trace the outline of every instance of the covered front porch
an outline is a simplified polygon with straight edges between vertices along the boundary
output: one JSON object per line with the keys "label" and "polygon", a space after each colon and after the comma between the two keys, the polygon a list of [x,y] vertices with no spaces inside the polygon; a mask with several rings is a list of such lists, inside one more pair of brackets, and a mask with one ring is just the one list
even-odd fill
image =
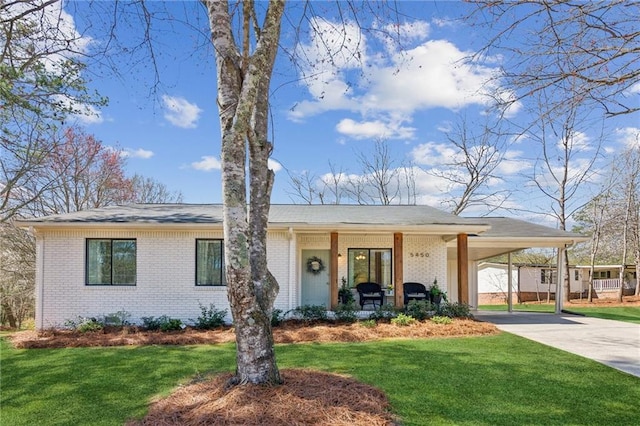
{"label": "covered front porch", "polygon": [[[476,309],[478,302],[477,266],[479,261],[495,256],[535,247],[557,249],[561,259],[567,247],[585,239],[578,235],[510,218],[478,218],[446,228],[441,225],[437,231],[424,226],[419,229],[394,229],[387,232],[371,232],[339,229],[325,234],[301,232],[296,240],[300,255],[300,267],[299,274],[301,285],[300,305],[305,304],[305,283],[310,279],[327,289],[327,308],[334,309],[339,305],[339,289],[344,286],[352,290],[361,282],[377,282],[384,293],[384,303],[400,308],[404,306],[404,282],[420,282],[428,289],[436,279],[440,288],[445,291],[450,302],[465,303]],[[326,258],[322,263],[326,271],[326,276],[308,271],[310,255],[315,248],[324,250]],[[363,262],[369,262],[368,274],[360,276],[357,269],[358,255]]]}
{"label": "covered front porch", "polygon": [[[428,290],[436,281],[449,296],[450,300],[469,304],[468,247],[468,234],[462,233],[455,235],[442,235],[435,237],[431,235],[407,234],[395,231],[392,235],[392,247],[383,250],[373,247],[349,247],[350,237],[341,245],[339,232],[331,232],[330,237],[330,268],[329,272],[330,294],[330,305],[333,310],[339,304],[339,288],[345,285],[351,289],[362,282],[374,282],[379,284],[384,294],[384,302],[399,308],[404,307],[404,282],[418,282],[424,284]],[[455,240],[457,248],[456,257],[461,263],[454,284],[447,277],[447,269],[446,246],[447,240]],[[357,266],[360,261],[369,261],[371,268],[368,275],[359,274]],[[381,259],[383,255],[388,255],[389,260],[386,266]],[[341,275],[346,269],[347,275]],[[341,254],[346,250],[347,256]],[[371,259],[372,255],[378,258]]]}

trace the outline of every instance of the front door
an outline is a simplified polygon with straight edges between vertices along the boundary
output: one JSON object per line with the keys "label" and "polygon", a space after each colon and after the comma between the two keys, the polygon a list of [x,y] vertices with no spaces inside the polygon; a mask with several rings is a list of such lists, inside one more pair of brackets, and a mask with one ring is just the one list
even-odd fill
{"label": "front door", "polygon": [[321,305],[330,308],[330,283],[329,274],[330,250],[302,250],[301,281],[301,305]]}

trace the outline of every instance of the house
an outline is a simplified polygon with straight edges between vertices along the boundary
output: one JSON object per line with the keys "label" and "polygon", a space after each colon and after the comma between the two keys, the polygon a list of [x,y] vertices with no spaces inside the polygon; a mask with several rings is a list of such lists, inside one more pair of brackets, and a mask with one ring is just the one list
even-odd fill
{"label": "house", "polygon": [[[529,247],[565,247],[583,238],[578,235],[514,219],[504,218],[463,218],[426,206],[292,205],[272,205],[270,210],[267,243],[269,269],[279,282],[280,289],[274,307],[286,311],[302,305],[323,305],[329,309],[338,303],[338,290],[343,278],[352,287],[362,281],[375,281],[387,289],[387,303],[403,305],[402,282],[423,282],[428,288],[436,278],[451,300],[477,305],[477,266],[479,260]],[[136,323],[143,317],[166,315],[188,321],[197,317],[200,312],[199,306],[212,304],[218,309],[228,308],[224,271],[222,205],[156,204],[137,204],[109,207],[20,221],[17,225],[31,230],[36,239],[36,328],[62,326],[65,321],[80,316],[97,316],[126,311]]]}
{"label": "house", "polygon": [[[512,264],[512,291],[518,302],[543,301],[554,300],[558,279],[556,265]],[[482,262],[478,264],[478,304],[502,303],[506,301],[508,289],[508,265],[504,263]],[[601,298],[609,298],[616,297],[621,284],[619,277],[620,265],[595,265],[593,282],[594,288],[594,297]],[[583,298],[588,296],[590,266],[575,265],[569,267],[570,294],[572,298]],[[636,285],[635,265],[626,265],[625,270],[625,277],[622,283],[626,293],[631,293]]]}

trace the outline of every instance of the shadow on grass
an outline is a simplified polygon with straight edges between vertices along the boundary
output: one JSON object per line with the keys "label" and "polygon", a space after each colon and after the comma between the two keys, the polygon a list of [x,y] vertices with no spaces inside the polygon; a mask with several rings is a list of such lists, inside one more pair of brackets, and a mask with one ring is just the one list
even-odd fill
{"label": "shadow on grass", "polygon": [[634,323],[640,323],[640,307],[630,308],[621,307],[607,308],[574,308],[565,309],[567,313],[584,316]]}
{"label": "shadow on grass", "polygon": [[[402,418],[403,425],[449,424],[455,425],[546,424],[577,424],[590,425],[635,424],[638,415],[637,402],[640,398],[640,380],[594,362],[505,333],[491,337],[399,340],[359,343],[277,345],[276,351],[280,368],[301,367],[347,374],[383,390],[389,398],[394,412]],[[159,346],[116,348],[85,348],[46,350],[14,350],[2,342],[2,367],[3,388],[0,397],[3,424],[20,425],[45,424],[49,425],[68,424],[118,425],[130,418],[144,415],[148,403],[159,395],[166,395],[176,386],[208,372],[233,371],[235,354],[233,345],[198,346]]]}
{"label": "shadow on grass", "polygon": [[[639,380],[601,365],[512,335],[504,334],[498,336],[462,339],[439,339],[416,341],[401,340],[347,345],[333,343],[329,352],[325,350],[326,346],[312,345],[279,347],[280,362],[288,366],[299,365],[350,374],[385,391],[404,425],[451,424],[497,425],[504,424],[634,424],[638,412],[633,398],[640,397]],[[619,385],[631,393],[620,399]],[[323,355],[330,352],[331,359]]]}

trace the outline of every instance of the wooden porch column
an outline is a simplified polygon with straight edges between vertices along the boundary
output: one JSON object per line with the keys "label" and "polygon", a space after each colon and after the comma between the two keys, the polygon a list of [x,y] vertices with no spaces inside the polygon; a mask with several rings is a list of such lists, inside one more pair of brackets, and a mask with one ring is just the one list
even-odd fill
{"label": "wooden porch column", "polygon": [[332,309],[336,308],[338,304],[338,236],[338,232],[332,232],[330,236],[330,269],[329,273],[330,291],[330,302]]}
{"label": "wooden porch column", "polygon": [[458,286],[458,302],[468,304],[469,300],[468,267],[469,269],[468,260],[468,238],[467,234],[458,234],[457,239],[457,257],[458,261],[457,264]]}
{"label": "wooden porch column", "polygon": [[393,265],[394,277],[394,303],[396,307],[402,307],[404,303],[403,298],[403,233],[394,233],[394,251],[393,249],[394,257]]}

